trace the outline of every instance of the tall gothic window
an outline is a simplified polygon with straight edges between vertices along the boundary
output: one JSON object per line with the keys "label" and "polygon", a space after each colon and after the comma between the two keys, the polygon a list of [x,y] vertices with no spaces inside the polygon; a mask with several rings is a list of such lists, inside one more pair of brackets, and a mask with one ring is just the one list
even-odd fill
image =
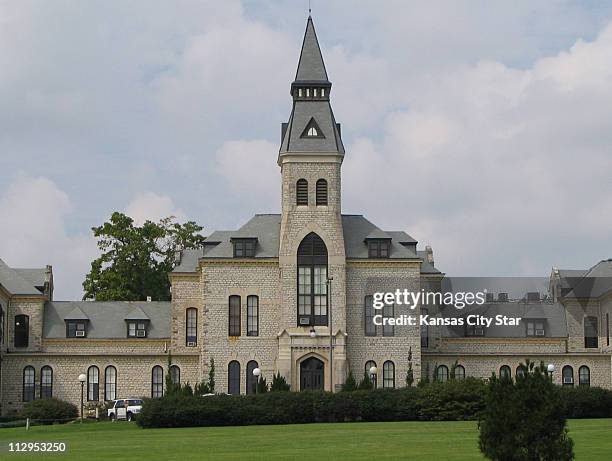
{"label": "tall gothic window", "polygon": [[308,205],[308,183],[306,179],[299,179],[296,184],[296,205]]}
{"label": "tall gothic window", "polygon": [[256,394],[256,388],[257,380],[255,376],[254,377],[253,372],[258,366],[258,362],[252,360],[247,363],[246,387],[246,394]]}
{"label": "tall gothic window", "polygon": [[154,366],[152,370],[151,391],[151,398],[158,398],[163,396],[163,370],[161,366]]}
{"label": "tall gothic window", "polygon": [[88,370],[87,377],[87,401],[99,401],[99,371],[98,367],[94,366],[90,366]]}
{"label": "tall gothic window", "polygon": [[377,326],[374,322],[375,310],[373,306],[373,296],[369,295],[365,297],[364,305],[365,320],[364,330],[366,336],[377,336]]}
{"label": "tall gothic window", "polygon": [[[390,319],[394,317],[394,304],[385,304],[383,308],[383,319]],[[394,336],[394,326],[387,323],[385,323],[382,328],[382,332],[383,336]]]}
{"label": "tall gothic window", "polygon": [[383,365],[383,388],[395,388],[395,364],[391,361],[386,361]]}
{"label": "tall gothic window", "polygon": [[195,347],[197,344],[197,308],[188,308],[186,311],[186,346],[191,347]]}
{"label": "tall gothic window", "polygon": [[228,393],[231,394],[236,394],[234,395],[240,394],[240,363],[237,361],[231,361],[228,366]]}
{"label": "tall gothic window", "polygon": [[171,365],[170,368],[170,376],[172,384],[176,385],[180,384],[180,370],[179,366],[175,365]]}
{"label": "tall gothic window", "polygon": [[23,376],[22,399],[25,403],[35,399],[35,369],[31,366],[26,366],[23,371]]}
{"label": "tall gothic window", "polygon": [[40,399],[48,398],[52,398],[53,376],[53,372],[50,366],[43,366],[41,370],[40,393]]}
{"label": "tall gothic window", "polygon": [[579,369],[579,385],[582,386],[590,386],[590,369],[586,366],[581,366]]}
{"label": "tall gothic window", "polygon": [[574,382],[573,376],[573,369],[571,366],[567,365],[563,367],[562,372],[562,382],[563,386],[573,386]]}
{"label": "tall gothic window", "polygon": [[327,314],[328,310],[327,291],[327,271],[328,255],[326,246],[322,239],[315,233],[310,233],[301,242],[298,249],[298,325],[304,326],[328,324]]}
{"label": "tall gothic window", "polygon": [[321,206],[328,205],[328,187],[326,179],[319,179],[316,183],[316,205]]}
{"label": "tall gothic window", "polygon": [[259,300],[258,296],[252,295],[247,297],[247,336],[259,336]]}
{"label": "tall gothic window", "polygon": [[29,317],[26,315],[16,315],[14,319],[14,347],[28,347],[29,339]]}
{"label": "tall gothic window", "polygon": [[240,296],[233,295],[229,297],[229,327],[228,336],[241,336],[241,300]]}
{"label": "tall gothic window", "polygon": [[104,396],[105,401],[116,400],[117,369],[113,366],[107,366],[105,370]]}

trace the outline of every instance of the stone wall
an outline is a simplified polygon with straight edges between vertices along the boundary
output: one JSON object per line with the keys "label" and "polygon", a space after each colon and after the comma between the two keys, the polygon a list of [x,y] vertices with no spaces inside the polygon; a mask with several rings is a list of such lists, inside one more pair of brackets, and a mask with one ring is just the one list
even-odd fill
{"label": "stone wall", "polygon": [[[43,320],[44,299],[40,298],[25,298],[13,297],[10,301],[8,312],[8,320],[7,349],[12,351],[17,350],[21,352],[28,351],[39,351],[41,347]],[[15,315],[27,315],[29,318],[29,339],[27,348],[14,348],[14,335]]]}

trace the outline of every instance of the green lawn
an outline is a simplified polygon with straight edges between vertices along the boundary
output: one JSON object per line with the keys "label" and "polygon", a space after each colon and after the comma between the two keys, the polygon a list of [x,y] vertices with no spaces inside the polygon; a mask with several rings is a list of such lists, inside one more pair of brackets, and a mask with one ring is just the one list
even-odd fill
{"label": "green lawn", "polygon": [[[416,460],[465,460],[482,459],[477,446],[477,430],[475,422],[419,422],[326,424],[168,429],[140,429],[134,423],[119,422],[40,426],[33,427],[27,432],[22,428],[0,429],[0,458],[8,460],[12,458],[20,460],[50,458],[66,460],[111,460],[116,461],[130,459],[161,460],[275,460],[306,459],[389,460],[407,459]],[[576,460],[612,460],[612,419],[595,420],[573,420],[569,422],[570,434],[575,442]],[[69,453],[60,455],[24,454],[5,455],[8,441],[66,441],[69,445]]]}

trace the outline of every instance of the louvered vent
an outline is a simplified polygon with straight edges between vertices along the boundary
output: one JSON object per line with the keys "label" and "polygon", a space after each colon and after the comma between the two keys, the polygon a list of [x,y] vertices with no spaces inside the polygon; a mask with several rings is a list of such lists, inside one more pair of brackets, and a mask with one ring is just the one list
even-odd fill
{"label": "louvered vent", "polygon": [[296,205],[308,205],[308,183],[305,179],[301,179],[297,181],[296,190]]}
{"label": "louvered vent", "polygon": [[319,179],[316,184],[316,205],[328,205],[328,194],[327,181],[324,179]]}

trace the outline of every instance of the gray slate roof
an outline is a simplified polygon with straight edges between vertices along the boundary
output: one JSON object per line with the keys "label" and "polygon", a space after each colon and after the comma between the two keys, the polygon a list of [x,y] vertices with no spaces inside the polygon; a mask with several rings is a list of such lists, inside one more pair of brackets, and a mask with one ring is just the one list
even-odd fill
{"label": "gray slate roof", "polygon": [[[520,317],[524,319],[518,326],[498,326],[493,323],[491,327],[485,329],[485,337],[502,338],[515,338],[526,337],[526,319],[541,319],[545,320],[546,337],[562,338],[567,336],[566,309],[559,303],[550,303],[544,302],[538,303],[510,302],[495,302],[476,306],[466,307],[461,310],[451,306],[442,308],[442,317],[466,317],[471,314],[481,315],[494,318],[498,315],[504,315],[508,317]],[[447,326],[440,329],[443,337],[465,337],[465,326]]]}
{"label": "gray slate roof", "polygon": [[126,338],[127,334],[126,318],[136,309],[140,309],[150,320],[147,336],[149,338],[170,338],[170,302],[98,302],[76,301],[67,301],[63,302],[47,302],[44,307],[43,338],[66,338],[65,320],[71,316],[75,309],[79,309],[89,320],[87,337],[97,339],[115,339]]}
{"label": "gray slate roof", "polygon": [[46,268],[14,268],[15,271],[25,279],[31,283],[35,287],[44,287],[46,280]]}
{"label": "gray slate roof", "polygon": [[564,296],[567,298],[598,298],[612,292],[612,259],[608,259],[601,261],[588,270],[584,272],[582,276],[577,275],[579,271],[560,270],[561,281],[562,287],[567,287],[572,289]]}
{"label": "gray slate roof", "polygon": [[[233,257],[233,247],[230,239],[240,236],[257,237],[257,244],[255,258],[277,258],[280,244],[280,214],[258,214],[249,220],[246,224],[236,231],[215,231],[207,238],[205,246],[201,249],[183,250],[180,263],[172,272],[179,273],[192,273],[197,271],[199,258],[209,259],[220,258],[226,259]],[[383,231],[361,215],[342,215],[346,257],[353,259],[368,259],[368,251],[365,239],[370,235],[385,235],[391,238],[391,244],[390,259],[425,259],[422,266],[424,273],[441,273],[432,265],[427,263],[424,254],[416,254],[416,240],[404,232],[398,231]]]}
{"label": "gray slate roof", "polygon": [[[324,154],[329,153],[344,155],[345,151],[337,124],[329,101],[325,100],[313,100],[311,101],[301,100],[294,103],[292,112],[290,116],[287,129],[280,148],[280,153],[295,152]],[[302,134],[313,117],[324,137],[302,137]]]}
{"label": "gray slate roof", "polygon": [[303,43],[295,79],[297,81],[323,81],[327,82],[328,78],[314,26],[311,16],[308,17]]}
{"label": "gray slate roof", "polygon": [[[42,295],[41,291],[36,288],[32,283],[17,270],[11,268],[0,258],[0,283],[7,291],[13,295]],[[32,274],[35,270],[28,269],[26,270],[21,270],[26,274]]]}

